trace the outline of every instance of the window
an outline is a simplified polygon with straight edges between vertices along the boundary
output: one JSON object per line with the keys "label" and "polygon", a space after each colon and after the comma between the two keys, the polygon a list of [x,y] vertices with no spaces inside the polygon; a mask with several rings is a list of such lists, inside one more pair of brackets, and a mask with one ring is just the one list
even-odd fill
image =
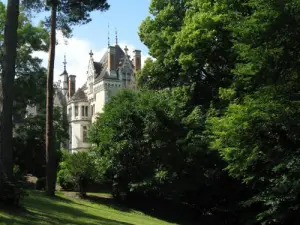
{"label": "window", "polygon": [[75,117],[78,116],[78,106],[75,106]]}
{"label": "window", "polygon": [[87,126],[83,126],[83,142],[87,142]]}
{"label": "window", "polygon": [[88,106],[86,106],[85,109],[85,116],[88,117]]}
{"label": "window", "polygon": [[71,107],[67,110],[69,110],[69,112],[68,115],[69,113],[69,118],[73,117],[72,116],[72,108]]}
{"label": "window", "polygon": [[84,106],[81,106],[81,115],[82,117],[85,116],[84,113]]}
{"label": "window", "polygon": [[92,117],[94,113],[93,109],[94,111],[94,106],[92,104],[91,106],[91,115]]}

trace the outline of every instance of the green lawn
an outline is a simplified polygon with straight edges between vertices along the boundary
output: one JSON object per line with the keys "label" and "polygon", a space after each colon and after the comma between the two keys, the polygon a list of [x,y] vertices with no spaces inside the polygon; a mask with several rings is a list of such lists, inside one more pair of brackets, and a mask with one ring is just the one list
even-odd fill
{"label": "green lawn", "polygon": [[143,225],[157,225],[172,224],[167,222],[148,216],[140,212],[129,209],[112,202],[113,200],[104,195],[95,197],[90,200],[82,200],[77,198],[73,195],[69,196],[61,192],[57,192],[57,197],[53,198],[46,197],[42,192],[35,191],[31,191],[28,197],[25,198],[23,204],[25,209],[21,209],[13,212],[8,210],[0,209],[0,224],[32,225],[33,224],[60,224],[65,225],[69,224],[82,225],[86,224],[93,225],[128,225],[132,224]]}

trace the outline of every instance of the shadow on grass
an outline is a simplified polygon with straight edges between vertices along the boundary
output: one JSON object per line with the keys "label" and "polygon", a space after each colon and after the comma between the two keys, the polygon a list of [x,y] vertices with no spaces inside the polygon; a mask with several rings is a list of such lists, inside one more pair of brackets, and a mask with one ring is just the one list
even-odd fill
{"label": "shadow on grass", "polygon": [[[33,197],[28,199],[26,202],[26,209],[22,208],[0,208],[0,212],[5,212],[6,217],[0,215],[0,224],[16,224],[20,225],[43,224],[65,224],[84,225],[82,224],[96,225],[100,224],[107,225],[131,225],[131,224],[101,217],[102,216],[88,214],[74,207],[75,202],[58,196],[51,198],[46,197],[41,193],[35,193]],[[67,203],[68,205],[64,204]]]}
{"label": "shadow on grass", "polygon": [[128,212],[132,211],[131,209],[126,206],[127,205],[122,204],[114,199],[115,198],[110,197],[106,197],[98,196],[92,194],[88,194],[84,199],[89,201],[93,203],[101,204],[113,209],[124,212]]}
{"label": "shadow on grass", "polygon": [[92,194],[88,194],[85,198],[87,200],[94,203],[101,204],[114,209],[125,212],[135,211],[139,211],[149,216],[162,220],[172,223],[188,225],[194,225],[199,224],[199,218],[197,213],[193,212],[185,207],[174,206],[176,205],[160,201],[161,202],[155,201],[149,201],[146,199],[140,199],[136,201],[132,202],[124,201],[119,201],[111,197],[104,197],[97,195]]}
{"label": "shadow on grass", "polygon": [[188,225],[199,225],[199,220],[198,213],[197,213],[190,208],[172,204],[172,203],[157,200],[157,201],[150,199],[152,200],[146,199],[139,199],[141,200],[136,200],[131,202],[127,202],[123,203],[125,204],[132,209],[142,212],[147,215],[172,223]]}

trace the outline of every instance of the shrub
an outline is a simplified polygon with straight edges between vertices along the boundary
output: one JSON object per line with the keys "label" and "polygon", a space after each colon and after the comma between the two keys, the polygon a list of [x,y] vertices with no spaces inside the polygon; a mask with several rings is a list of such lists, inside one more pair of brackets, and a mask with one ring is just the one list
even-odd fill
{"label": "shrub", "polygon": [[24,188],[25,184],[25,180],[23,175],[19,169],[19,167],[14,167],[14,172],[12,181],[7,180],[6,176],[5,175],[1,170],[0,173],[0,194],[1,192],[0,198],[0,202],[6,205],[18,206],[20,205],[20,201],[23,199],[26,194],[26,192]]}
{"label": "shrub", "polygon": [[90,156],[87,152],[80,152],[72,154],[66,153],[63,156],[63,160],[60,164],[60,169],[58,173],[58,182],[62,188],[67,189],[71,188],[79,191],[81,197],[84,197],[86,194],[87,187],[91,182],[95,181],[96,173],[95,166]]}
{"label": "shrub", "polygon": [[68,170],[65,168],[61,168],[58,173],[57,176],[57,181],[59,185],[60,185],[62,189],[67,190],[74,190],[74,185],[75,187],[74,180],[73,182],[72,177]]}

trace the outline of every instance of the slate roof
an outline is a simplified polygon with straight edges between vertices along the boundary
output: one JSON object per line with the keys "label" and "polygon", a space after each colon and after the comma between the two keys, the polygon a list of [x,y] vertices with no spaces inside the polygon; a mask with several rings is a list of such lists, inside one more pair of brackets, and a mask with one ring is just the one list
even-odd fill
{"label": "slate roof", "polygon": [[72,97],[71,100],[72,101],[88,101],[88,99],[82,88],[79,88]]}
{"label": "slate roof", "polygon": [[[104,78],[109,79],[117,79],[115,78],[110,78],[107,70],[108,66],[108,50],[103,56],[100,61],[101,62],[94,62],[94,67],[96,71],[95,77],[94,78],[94,82],[97,83],[103,80]],[[125,58],[125,54],[124,52],[119,45],[116,45],[115,48],[116,55],[115,58],[115,63],[116,63],[115,67],[117,68],[121,65],[123,64]]]}
{"label": "slate roof", "polygon": [[102,68],[102,64],[99,62],[93,62],[93,63],[95,70],[96,74],[100,74]]}
{"label": "slate roof", "polygon": [[64,75],[68,75],[67,71],[65,69],[61,75],[60,73],[60,76]]}
{"label": "slate roof", "polygon": [[60,106],[62,107],[65,103],[66,105],[66,96],[65,96],[60,88],[55,88],[54,98],[53,101],[53,105],[56,106]]}
{"label": "slate roof", "polygon": [[[106,79],[118,79],[109,77],[108,68],[108,51],[106,51],[99,62],[93,62],[93,64],[95,71],[94,79],[94,83],[97,83],[101,81],[105,78]],[[123,63],[125,59],[125,54],[124,52],[119,45],[117,45],[113,47],[115,47],[116,57],[116,64],[117,72],[118,74],[118,69]],[[82,90],[86,90],[88,87],[86,81],[81,88]],[[129,60],[131,64],[132,68],[133,66],[133,64],[131,60]]]}
{"label": "slate roof", "polygon": [[85,82],[81,88],[82,90],[86,90],[87,88],[87,82]]}

